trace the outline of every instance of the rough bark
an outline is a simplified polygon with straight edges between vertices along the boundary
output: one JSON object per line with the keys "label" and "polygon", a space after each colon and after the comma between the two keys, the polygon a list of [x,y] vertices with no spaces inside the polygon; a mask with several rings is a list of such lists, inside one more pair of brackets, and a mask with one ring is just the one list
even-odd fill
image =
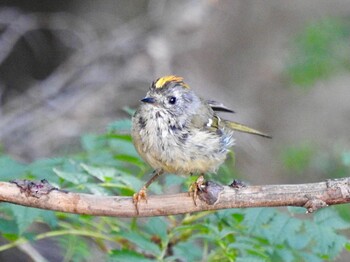
{"label": "rough bark", "polygon": [[152,195],[148,197],[147,204],[144,200],[139,203],[139,214],[137,214],[131,197],[119,196],[101,196],[79,193],[67,192],[51,187],[48,183],[40,184],[43,182],[31,182],[32,188],[21,185],[18,181],[14,183],[4,182],[0,182],[0,201],[31,207],[78,214],[87,214],[97,216],[134,217],[162,216],[188,213],[209,210],[215,210],[233,208],[262,207],[293,206],[305,207],[308,212],[312,212],[322,207],[330,205],[341,204],[350,202],[350,178],[328,180],[324,182],[303,184],[248,186],[221,186],[212,182],[208,182],[198,193],[198,197],[195,204],[192,198],[186,193],[158,195]]}

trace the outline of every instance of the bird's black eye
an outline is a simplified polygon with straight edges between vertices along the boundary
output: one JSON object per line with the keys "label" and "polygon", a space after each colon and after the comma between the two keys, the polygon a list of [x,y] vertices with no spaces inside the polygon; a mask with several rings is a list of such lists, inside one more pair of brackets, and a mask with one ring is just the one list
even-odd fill
{"label": "bird's black eye", "polygon": [[172,96],[171,95],[168,99],[168,102],[171,104],[175,104],[176,102],[176,97]]}

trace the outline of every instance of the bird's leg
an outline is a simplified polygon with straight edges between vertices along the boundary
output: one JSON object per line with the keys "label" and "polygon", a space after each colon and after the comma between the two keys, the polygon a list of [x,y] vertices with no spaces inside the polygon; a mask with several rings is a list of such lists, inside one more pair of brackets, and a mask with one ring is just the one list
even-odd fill
{"label": "bird's leg", "polygon": [[189,196],[191,196],[193,200],[195,206],[197,206],[196,201],[198,195],[198,191],[200,191],[203,186],[205,182],[205,180],[203,175],[204,174],[200,175],[194,183],[192,183],[189,189]]}
{"label": "bird's leg", "polygon": [[139,191],[133,195],[133,202],[135,206],[137,213],[138,214],[139,214],[138,205],[139,201],[144,200],[145,200],[147,204],[147,189],[158,177],[164,173],[165,172],[161,169],[156,169],[155,171],[154,169],[152,176]]}

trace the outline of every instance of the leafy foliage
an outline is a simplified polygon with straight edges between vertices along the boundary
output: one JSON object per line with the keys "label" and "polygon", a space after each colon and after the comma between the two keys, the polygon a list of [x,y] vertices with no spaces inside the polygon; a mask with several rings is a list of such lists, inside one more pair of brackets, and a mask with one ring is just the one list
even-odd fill
{"label": "leafy foliage", "polygon": [[326,79],[331,75],[341,70],[349,70],[350,59],[349,61],[350,49],[348,44],[348,40],[350,35],[349,26],[346,21],[338,19],[328,19],[322,20],[305,27],[304,31],[298,36],[295,45],[295,49],[291,56],[288,68],[287,73],[292,83],[302,87],[310,87],[317,81],[320,79]]}
{"label": "leafy foliage", "polygon": [[[202,260],[215,261],[221,260],[228,261],[321,261],[325,259],[333,260],[345,247],[348,251],[350,246],[348,239],[339,233],[349,228],[350,224],[339,216],[333,208],[322,209],[312,216],[300,214],[299,209],[292,209],[288,212],[283,212],[270,208],[236,209],[165,217],[155,217],[147,219],[121,219],[68,214],[42,210],[7,204],[1,204],[0,209],[0,228],[2,235],[9,243],[0,246],[0,252],[26,242],[50,238],[56,240],[61,249],[63,261],[83,261],[91,256],[91,246],[109,261],[198,261]],[[132,145],[130,136],[121,132],[130,127],[130,122],[122,120],[110,125],[108,133],[100,136],[86,135],[82,137],[83,151],[69,158],[43,159],[26,166],[4,155],[0,159],[1,181],[18,178],[49,179],[51,183],[68,190],[102,195],[131,195],[142,186],[142,176],[150,171],[137,154]],[[165,187],[182,185],[185,179],[174,175],[166,175],[163,180]],[[310,155],[308,148],[293,148],[288,154],[297,159]],[[50,229],[44,232],[37,232],[30,226],[34,223],[45,225]],[[159,193],[163,192],[158,182],[151,187],[152,192]],[[341,159],[348,165],[348,152]],[[224,167],[220,171],[226,174],[228,169]],[[303,168],[302,164],[292,168]]]}

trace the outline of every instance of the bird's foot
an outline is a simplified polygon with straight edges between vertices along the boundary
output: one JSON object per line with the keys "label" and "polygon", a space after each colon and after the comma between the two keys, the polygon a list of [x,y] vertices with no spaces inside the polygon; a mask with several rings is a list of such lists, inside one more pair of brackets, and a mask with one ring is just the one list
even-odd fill
{"label": "bird's foot", "polygon": [[147,190],[145,186],[143,187],[138,191],[140,192],[135,193],[133,196],[133,203],[136,209],[137,214],[139,214],[139,212],[138,205],[141,200],[145,200],[146,204],[147,202]]}
{"label": "bird's foot", "polygon": [[195,206],[197,206],[197,205],[196,201],[198,196],[198,192],[202,190],[202,189],[205,185],[205,180],[203,175],[200,175],[194,183],[192,183],[189,189],[189,196],[191,196],[193,200]]}

